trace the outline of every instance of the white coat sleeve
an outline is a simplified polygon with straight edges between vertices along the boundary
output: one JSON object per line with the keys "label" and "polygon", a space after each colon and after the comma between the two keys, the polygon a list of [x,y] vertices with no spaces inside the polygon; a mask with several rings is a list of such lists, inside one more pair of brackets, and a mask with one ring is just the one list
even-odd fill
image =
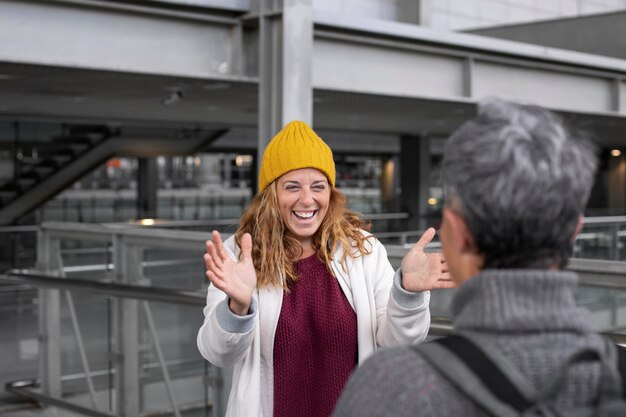
{"label": "white coat sleeve", "polygon": [[379,347],[388,347],[398,345],[419,343],[426,338],[430,325],[430,312],[429,308],[430,292],[411,292],[404,290],[401,286],[401,270],[395,272],[388,259],[386,249],[377,239],[373,244],[373,252],[367,257],[374,267],[370,269],[376,271],[373,279],[377,321],[376,332],[376,342]]}
{"label": "white coat sleeve", "polygon": [[[212,285],[207,288],[207,302],[203,310],[204,316],[204,322],[198,331],[197,340],[197,346],[202,356],[214,365],[221,367],[231,367],[245,356],[253,341],[255,327],[258,323],[257,314],[257,299],[254,295],[248,314],[244,316],[238,316],[231,311],[228,305],[228,298],[226,294]],[[236,259],[231,247],[235,244],[230,239],[225,242],[225,246],[232,258]]]}
{"label": "white coat sleeve", "polygon": [[232,367],[245,356],[253,341],[257,304],[256,298],[253,299],[249,312],[246,316],[239,316],[233,313],[228,306],[228,300],[225,294],[211,285],[207,292],[207,304],[203,310],[205,317],[203,324],[198,331],[197,340],[198,349],[203,357],[213,364],[220,367]]}

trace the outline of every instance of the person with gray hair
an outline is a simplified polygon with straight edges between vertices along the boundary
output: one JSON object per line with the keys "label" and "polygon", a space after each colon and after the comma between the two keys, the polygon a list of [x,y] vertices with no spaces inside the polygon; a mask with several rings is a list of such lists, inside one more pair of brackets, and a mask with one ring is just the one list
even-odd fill
{"label": "person with gray hair", "polygon": [[[589,138],[567,127],[559,116],[542,108],[489,99],[479,103],[477,116],[463,124],[449,139],[444,147],[443,172],[445,204],[440,234],[442,248],[452,280],[459,286],[452,303],[454,334],[471,342],[493,360],[513,365],[534,389],[541,392],[570,357],[580,351],[612,352],[616,356],[614,347],[595,331],[587,312],[576,306],[574,295],[577,279],[575,273],[564,270],[576,236],[582,226],[583,214],[593,183],[597,162],[594,145]],[[336,417],[412,416],[479,417],[490,415],[483,406],[469,399],[459,381],[468,375],[448,375],[430,359],[424,348],[441,344],[430,342],[417,347],[397,347],[379,351],[354,372],[332,415]],[[603,369],[599,361],[579,362],[567,370],[566,380],[551,400],[551,406],[559,410],[578,409],[594,404],[597,399]]]}

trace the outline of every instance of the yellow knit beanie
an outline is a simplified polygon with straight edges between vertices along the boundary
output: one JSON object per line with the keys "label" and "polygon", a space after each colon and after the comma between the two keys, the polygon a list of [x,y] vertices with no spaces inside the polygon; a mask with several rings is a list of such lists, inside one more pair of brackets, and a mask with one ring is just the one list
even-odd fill
{"label": "yellow knit beanie", "polygon": [[332,188],[335,184],[335,166],[331,149],[307,124],[301,121],[292,121],[285,126],[268,144],[263,154],[259,176],[259,192],[263,190],[275,180],[284,174],[290,171],[303,168],[314,168],[319,170],[327,176]]}

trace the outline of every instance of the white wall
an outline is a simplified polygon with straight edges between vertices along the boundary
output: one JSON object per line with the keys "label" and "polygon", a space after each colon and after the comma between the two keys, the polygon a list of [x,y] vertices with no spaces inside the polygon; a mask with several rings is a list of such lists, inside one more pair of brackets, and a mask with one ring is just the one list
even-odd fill
{"label": "white wall", "polygon": [[[509,23],[518,23],[607,12],[626,9],[626,0],[313,0],[313,6],[315,10],[338,13],[357,17],[413,23],[418,23],[439,29],[458,30],[499,25]],[[424,17],[420,19],[420,9]]]}
{"label": "white wall", "polygon": [[626,9],[626,0],[426,0],[430,2],[430,20],[425,22],[429,26],[442,29],[457,30],[493,26],[502,24],[526,22],[576,16],[588,14],[601,13]]}

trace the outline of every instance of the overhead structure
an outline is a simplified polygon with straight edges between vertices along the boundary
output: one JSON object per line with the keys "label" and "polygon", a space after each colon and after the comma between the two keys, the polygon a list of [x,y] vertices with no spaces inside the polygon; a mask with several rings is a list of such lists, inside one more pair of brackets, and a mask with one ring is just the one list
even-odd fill
{"label": "overhead structure", "polygon": [[[488,95],[537,104],[573,116],[599,136],[606,147],[626,144],[626,60],[463,33],[445,32],[409,24],[319,12],[309,0],[169,0],[136,2],[89,0],[0,0],[0,120],[89,122],[94,124],[113,123],[123,128],[126,122],[207,129],[256,128],[258,156],[274,133],[288,120],[301,119],[312,123],[315,128],[357,136],[361,133],[390,135],[417,140],[446,136],[475,111],[475,102]],[[429,180],[421,172],[417,194],[423,196]],[[417,217],[424,214],[422,209],[404,208]],[[352,148],[362,151],[367,145],[356,140]]]}

